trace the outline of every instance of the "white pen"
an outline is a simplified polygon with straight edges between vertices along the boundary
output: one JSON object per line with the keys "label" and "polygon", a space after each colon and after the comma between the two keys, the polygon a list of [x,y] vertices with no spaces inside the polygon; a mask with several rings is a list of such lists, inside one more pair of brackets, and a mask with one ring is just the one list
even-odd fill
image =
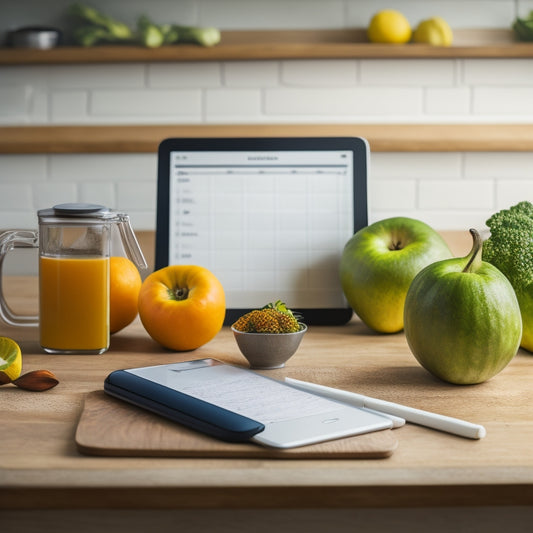
{"label": "white pen", "polygon": [[408,422],[472,439],[480,439],[486,435],[486,429],[482,426],[455,418],[401,405],[391,402],[373,398],[359,394],[290,378],[285,378],[285,381],[295,387],[353,405],[370,409],[383,413],[403,418]]}

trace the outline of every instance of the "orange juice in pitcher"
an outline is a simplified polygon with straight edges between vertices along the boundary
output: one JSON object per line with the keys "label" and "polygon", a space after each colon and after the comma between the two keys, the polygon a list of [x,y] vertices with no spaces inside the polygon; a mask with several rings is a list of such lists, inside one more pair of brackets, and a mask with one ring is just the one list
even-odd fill
{"label": "orange juice in pitcher", "polygon": [[[0,234],[0,319],[12,326],[40,327],[40,345],[45,352],[56,354],[99,354],[108,350],[110,334],[109,311],[109,261],[111,245],[111,231],[114,226],[118,228],[124,249],[131,260],[140,268],[146,268],[146,263],[130,224],[128,214],[116,213],[101,205],[76,203],[56,205],[52,208],[38,211],[39,231],[29,230],[12,230]],[[7,253],[15,247],[39,247],[39,317],[14,314],[5,300],[1,285],[3,259]]]}
{"label": "orange juice in pitcher", "polygon": [[50,350],[67,351],[83,351],[100,352],[108,348],[109,340],[109,258],[59,258],[42,256],[40,260],[40,344]]}

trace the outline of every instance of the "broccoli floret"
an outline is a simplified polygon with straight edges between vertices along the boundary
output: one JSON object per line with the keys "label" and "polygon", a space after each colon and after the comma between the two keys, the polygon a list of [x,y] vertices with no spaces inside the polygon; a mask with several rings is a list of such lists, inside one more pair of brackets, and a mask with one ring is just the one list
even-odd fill
{"label": "broccoli floret", "polygon": [[523,201],[507,209],[501,210],[490,217],[486,223],[490,230],[490,236],[483,245],[483,259],[497,267],[509,280],[516,292],[520,292],[533,283],[533,204],[527,201]]}

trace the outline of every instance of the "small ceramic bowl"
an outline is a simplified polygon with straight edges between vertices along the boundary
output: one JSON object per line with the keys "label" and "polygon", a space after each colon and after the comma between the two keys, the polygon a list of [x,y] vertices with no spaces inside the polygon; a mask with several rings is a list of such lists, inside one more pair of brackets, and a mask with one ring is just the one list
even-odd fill
{"label": "small ceramic bowl", "polygon": [[307,329],[306,324],[300,323],[301,328],[300,331],[291,333],[254,333],[242,332],[232,328],[235,338],[241,352],[249,362],[251,368],[258,369],[271,369],[283,367],[288,359],[295,353]]}

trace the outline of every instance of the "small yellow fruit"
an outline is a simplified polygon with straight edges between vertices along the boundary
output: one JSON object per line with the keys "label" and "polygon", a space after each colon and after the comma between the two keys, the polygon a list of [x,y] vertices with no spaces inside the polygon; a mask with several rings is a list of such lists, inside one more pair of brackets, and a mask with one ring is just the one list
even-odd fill
{"label": "small yellow fruit", "polygon": [[409,23],[406,17],[401,13],[395,10],[383,10],[376,13],[371,20],[367,32],[368,39],[372,42],[377,43],[401,44],[406,43],[411,39],[412,31]]}
{"label": "small yellow fruit", "polygon": [[6,374],[11,380],[15,380],[20,376],[22,368],[22,359],[21,350],[18,344],[13,340],[7,337],[0,337],[0,373]]}
{"label": "small yellow fruit", "polygon": [[424,43],[436,46],[451,46],[453,39],[453,33],[450,27],[446,21],[439,17],[433,17],[423,21],[418,25],[413,34],[413,41],[419,43]]}

